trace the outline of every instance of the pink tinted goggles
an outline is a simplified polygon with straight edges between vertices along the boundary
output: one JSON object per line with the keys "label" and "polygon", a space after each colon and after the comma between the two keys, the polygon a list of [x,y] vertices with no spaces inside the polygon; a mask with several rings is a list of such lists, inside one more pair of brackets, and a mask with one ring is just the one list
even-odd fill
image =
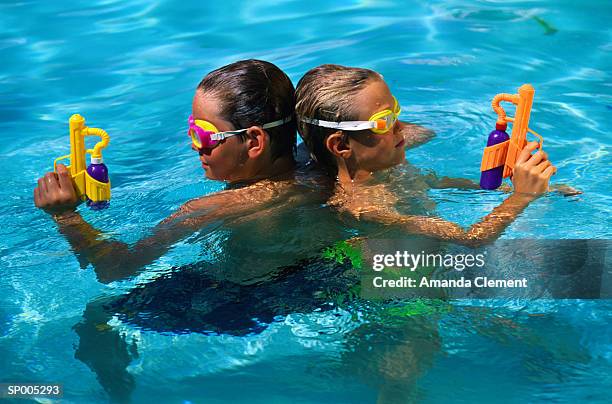
{"label": "pink tinted goggles", "polygon": [[[194,119],[192,114],[188,119],[188,135],[191,139],[193,144],[197,149],[206,148],[214,148],[223,140],[229,137],[234,136],[247,131],[247,129],[243,129],[232,131],[220,131],[209,121]],[[260,127],[266,129],[279,126],[291,121],[292,117],[290,117],[265,124]]]}

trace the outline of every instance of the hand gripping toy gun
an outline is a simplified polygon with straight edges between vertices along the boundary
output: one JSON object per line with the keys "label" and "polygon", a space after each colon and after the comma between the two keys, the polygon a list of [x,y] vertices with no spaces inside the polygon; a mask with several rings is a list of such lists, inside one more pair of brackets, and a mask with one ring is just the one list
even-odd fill
{"label": "hand gripping toy gun", "polygon": [[[511,175],[519,154],[527,143],[526,136],[528,131],[538,137],[540,142],[539,148],[541,149],[543,144],[543,138],[528,127],[533,99],[535,91],[531,85],[525,84],[518,89],[518,94],[497,94],[492,101],[492,107],[498,116],[496,124],[496,129],[489,134],[487,145],[484,150],[480,169],[481,173],[480,185],[482,189],[494,190],[501,185],[503,179]],[[516,105],[515,119],[507,117],[505,111],[499,104],[503,101],[510,102]],[[507,122],[513,122],[511,137],[506,132]]]}
{"label": "hand gripping toy gun", "polygon": [[[109,135],[103,130],[98,128],[92,128],[85,126],[85,120],[80,114],[74,114],[69,118],[70,136],[70,154],[56,158],[54,161],[54,171],[57,171],[57,162],[67,158],[71,159],[69,168],[78,197],[94,209],[99,209],[107,207],[111,196],[110,185],[107,166],[103,163],[101,151],[108,146],[110,139]],[[85,149],[85,136],[99,136],[102,140],[97,143],[93,149]],[[91,154],[91,164],[86,167],[86,153]]]}

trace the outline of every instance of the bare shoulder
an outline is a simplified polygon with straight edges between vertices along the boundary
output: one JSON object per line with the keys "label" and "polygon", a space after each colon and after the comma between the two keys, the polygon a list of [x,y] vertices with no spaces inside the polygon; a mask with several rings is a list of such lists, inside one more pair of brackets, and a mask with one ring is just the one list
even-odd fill
{"label": "bare shoulder", "polygon": [[277,181],[263,180],[250,185],[226,190],[191,200],[184,204],[181,209],[190,212],[223,206],[229,203],[248,203],[251,205],[255,205],[268,202],[291,190],[294,185],[293,181]]}
{"label": "bare shoulder", "polygon": [[431,130],[419,125],[401,121],[398,121],[399,128],[405,140],[405,146],[407,149],[415,147],[426,143],[432,139],[436,134]]}
{"label": "bare shoulder", "polygon": [[259,208],[269,203],[282,200],[282,196],[289,193],[294,185],[292,181],[277,181],[263,180],[256,183],[241,187],[233,188],[196,198],[185,203],[173,214],[160,223],[164,225],[175,223],[191,223],[192,219],[199,220],[203,217],[227,217]]}

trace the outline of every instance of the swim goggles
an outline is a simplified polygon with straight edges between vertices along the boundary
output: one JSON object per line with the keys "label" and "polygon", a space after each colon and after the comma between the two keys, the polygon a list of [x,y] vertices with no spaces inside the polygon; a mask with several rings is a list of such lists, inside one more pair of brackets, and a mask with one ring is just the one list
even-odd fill
{"label": "swim goggles", "polygon": [[382,134],[390,130],[398,119],[401,112],[401,108],[396,98],[393,96],[394,102],[393,110],[387,109],[374,114],[370,117],[368,121],[351,121],[335,122],[303,117],[301,117],[301,121],[313,125],[322,127],[347,131],[359,131],[368,129],[377,134]]}
{"label": "swim goggles", "polygon": [[[221,132],[210,122],[203,120],[194,119],[191,114],[188,119],[188,123],[189,127],[188,131],[188,135],[191,139],[194,146],[199,149],[204,148],[214,148],[223,140],[247,131],[249,129],[242,129],[238,130]],[[286,118],[268,123],[261,126],[262,129],[267,129],[279,126],[291,121],[292,117],[290,116]]]}

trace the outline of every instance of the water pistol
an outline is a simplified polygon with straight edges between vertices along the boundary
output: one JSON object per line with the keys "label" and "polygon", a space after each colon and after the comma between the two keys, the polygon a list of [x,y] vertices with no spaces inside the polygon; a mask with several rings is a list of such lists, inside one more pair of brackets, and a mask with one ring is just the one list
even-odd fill
{"label": "water pistol", "polygon": [[[492,107],[498,116],[496,124],[496,129],[489,134],[487,145],[484,150],[480,169],[481,173],[480,188],[490,190],[496,189],[501,185],[503,178],[511,176],[517,159],[527,142],[526,136],[528,131],[539,138],[539,146],[541,150],[543,143],[543,138],[528,127],[535,89],[530,85],[525,83],[518,90],[518,94],[497,94],[492,101]],[[507,117],[506,113],[499,103],[503,101],[510,102],[517,106],[514,118]],[[512,131],[510,137],[506,132],[508,122],[512,122]]]}
{"label": "water pistol", "polygon": [[[85,120],[80,114],[74,114],[69,118],[70,138],[70,154],[56,158],[54,161],[54,171],[57,172],[57,165],[58,161],[69,158],[71,163],[68,167],[72,177],[78,197],[94,209],[100,209],[108,206],[111,196],[111,186],[108,174],[108,170],[102,159],[102,149],[106,148],[110,140],[109,136],[104,130],[97,128],[90,128],[85,125]],[[102,140],[96,143],[93,149],[85,149],[85,136],[98,136]],[[91,164],[86,167],[86,155],[88,152],[91,156]]]}

